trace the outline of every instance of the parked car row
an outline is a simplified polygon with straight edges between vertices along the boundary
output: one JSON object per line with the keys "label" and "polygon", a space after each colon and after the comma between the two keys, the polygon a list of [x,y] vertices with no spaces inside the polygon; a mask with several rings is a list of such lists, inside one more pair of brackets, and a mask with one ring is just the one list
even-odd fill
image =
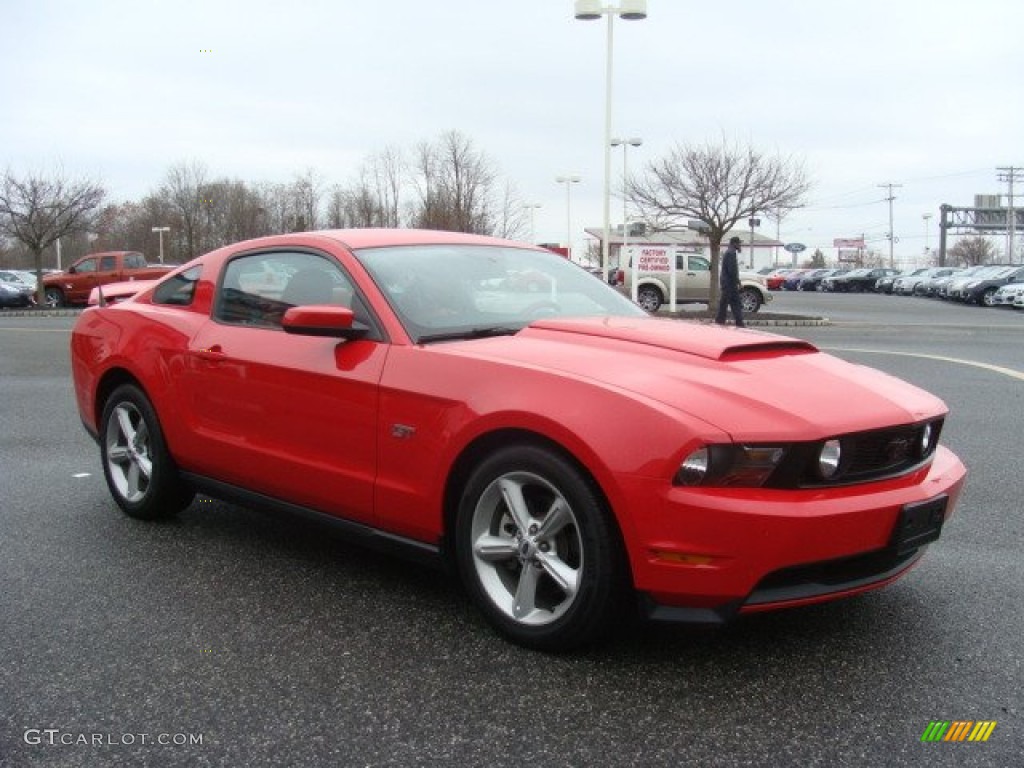
{"label": "parked car row", "polygon": [[841,293],[871,292],[900,295],[929,296],[988,306],[1023,306],[1021,298],[1024,293],[1024,265],[983,265],[970,267],[925,267],[902,271],[883,267],[850,269],[814,268],[785,268],[764,270],[761,274],[769,290],[819,291]]}
{"label": "parked car row", "polygon": [[863,268],[855,269],[833,268],[783,268],[768,272],[765,276],[765,282],[769,290],[783,290],[841,292],[866,292],[878,290],[878,280],[890,280],[898,274],[898,270],[885,268]]}
{"label": "parked car row", "polygon": [[898,278],[893,282],[892,294],[901,295],[925,296],[953,300],[985,306],[1009,306],[1022,307],[1024,303],[1017,304],[1016,300],[1024,287],[1024,265],[983,265],[964,268],[946,267],[927,268]]}

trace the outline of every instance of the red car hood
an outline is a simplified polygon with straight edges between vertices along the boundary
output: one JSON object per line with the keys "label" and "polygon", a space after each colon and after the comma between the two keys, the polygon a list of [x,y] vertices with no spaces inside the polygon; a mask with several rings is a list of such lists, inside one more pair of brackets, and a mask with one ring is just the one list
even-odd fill
{"label": "red car hood", "polygon": [[921,389],[875,370],[823,354],[806,341],[756,331],[731,329],[667,319],[614,317],[610,318],[550,319],[535,322],[516,335],[450,345],[452,353],[511,362],[547,370],[647,397],[702,419],[745,441],[807,439],[913,422],[946,413],[945,403]]}

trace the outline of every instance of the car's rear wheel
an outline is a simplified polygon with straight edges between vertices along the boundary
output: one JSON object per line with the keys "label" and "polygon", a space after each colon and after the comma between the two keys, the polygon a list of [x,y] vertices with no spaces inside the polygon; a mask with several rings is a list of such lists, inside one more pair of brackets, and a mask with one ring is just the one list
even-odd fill
{"label": "car's rear wheel", "polygon": [[134,384],[126,384],[115,389],[105,404],[101,420],[100,441],[102,463],[109,490],[120,508],[131,517],[150,520],[172,516],[188,505],[194,497],[194,492],[181,478],[168,452],[156,413],[145,394]]}
{"label": "car's rear wheel", "polygon": [[752,314],[758,312],[762,303],[762,298],[760,294],[756,289],[750,288],[745,288],[740,291],[740,298],[742,310],[746,314]]}
{"label": "car's rear wheel", "polygon": [[591,482],[566,458],[541,446],[523,445],[501,449],[482,462],[471,475],[461,497],[456,524],[456,555],[461,577],[474,602],[496,628],[516,643],[541,650],[562,651],[597,641],[611,630],[623,602],[622,597],[628,582],[618,532],[608,509]]}
{"label": "car's rear wheel", "polygon": [[46,306],[53,308],[64,307],[65,300],[62,291],[56,288],[47,288],[45,291]]}
{"label": "car's rear wheel", "polygon": [[652,313],[657,311],[663,302],[663,297],[659,289],[650,285],[645,285],[638,288],[637,297],[637,303],[645,310]]}

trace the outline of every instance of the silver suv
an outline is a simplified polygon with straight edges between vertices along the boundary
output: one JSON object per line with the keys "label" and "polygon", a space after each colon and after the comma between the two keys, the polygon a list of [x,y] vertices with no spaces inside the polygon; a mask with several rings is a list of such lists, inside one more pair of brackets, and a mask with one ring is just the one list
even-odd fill
{"label": "silver suv", "polygon": [[[633,263],[638,257],[640,265],[637,292],[637,303],[647,311],[654,312],[671,300],[671,261],[674,254],[676,302],[680,304],[693,303],[708,303],[710,295],[710,259],[702,252],[670,247],[635,246],[625,248],[624,265],[620,268],[618,282],[623,286],[628,295],[632,296]],[[740,296],[744,313],[756,313],[762,305],[772,300],[763,276],[752,272],[740,271],[741,287]]]}

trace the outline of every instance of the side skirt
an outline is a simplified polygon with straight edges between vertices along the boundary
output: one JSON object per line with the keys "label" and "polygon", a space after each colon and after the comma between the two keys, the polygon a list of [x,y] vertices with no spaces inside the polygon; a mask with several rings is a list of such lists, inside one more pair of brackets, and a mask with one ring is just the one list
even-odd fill
{"label": "side skirt", "polygon": [[348,540],[368,548],[434,568],[444,568],[439,546],[401,536],[376,528],[258,493],[204,476],[183,472],[182,477],[199,492],[212,497],[260,510],[277,514],[284,513],[325,526]]}

